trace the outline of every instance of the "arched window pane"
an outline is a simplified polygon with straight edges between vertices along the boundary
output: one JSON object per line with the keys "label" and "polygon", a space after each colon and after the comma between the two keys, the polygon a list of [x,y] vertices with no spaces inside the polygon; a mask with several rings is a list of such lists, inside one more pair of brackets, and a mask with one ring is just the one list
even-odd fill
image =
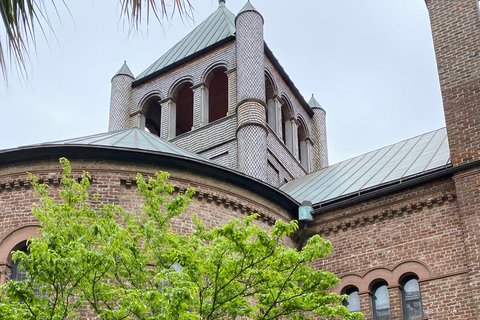
{"label": "arched window pane", "polygon": [[374,320],[391,320],[390,306],[388,289],[386,284],[382,284],[375,289],[373,295],[373,306]]}
{"label": "arched window pane", "polygon": [[[27,279],[26,274],[26,270],[21,266],[20,265],[20,260],[16,260],[16,261],[12,263],[11,274],[10,279],[13,281],[22,281]],[[25,252],[28,256],[29,252],[26,246],[18,250]]]}
{"label": "arched window pane", "polygon": [[420,288],[418,282],[415,278],[407,278],[404,283],[402,292],[403,296],[403,301],[404,317],[406,320],[413,319],[419,319],[423,317],[422,304],[421,299]]}
{"label": "arched window pane", "polygon": [[344,300],[344,304],[350,312],[360,312],[360,301],[357,288],[351,288],[345,291],[345,293],[349,296],[347,300]]}

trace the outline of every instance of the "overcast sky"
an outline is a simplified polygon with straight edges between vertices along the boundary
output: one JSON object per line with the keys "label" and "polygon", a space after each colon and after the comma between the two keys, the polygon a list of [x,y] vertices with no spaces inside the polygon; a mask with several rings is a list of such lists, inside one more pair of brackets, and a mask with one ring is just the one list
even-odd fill
{"label": "overcast sky", "polygon": [[[440,91],[427,10],[424,0],[346,0],[342,1],[312,0],[299,1],[285,0],[251,0],[265,20],[265,41],[308,102],[312,92],[327,112],[327,132],[330,164],[443,127],[444,121]],[[164,22],[161,27],[154,19],[137,34],[129,34],[129,27],[119,20],[118,0],[97,0],[67,1],[72,17],[59,5],[60,23],[52,13],[56,38],[49,36],[48,45],[38,36],[37,50],[30,59],[28,80],[19,81],[15,74],[11,77],[8,90],[5,84],[0,88],[0,149],[9,148],[106,132],[108,123],[111,78],[126,60],[135,77],[145,69],[216,9],[219,3],[215,0],[190,0],[195,9],[194,22],[176,18]],[[245,0],[227,0],[226,7],[236,14],[246,2]]]}

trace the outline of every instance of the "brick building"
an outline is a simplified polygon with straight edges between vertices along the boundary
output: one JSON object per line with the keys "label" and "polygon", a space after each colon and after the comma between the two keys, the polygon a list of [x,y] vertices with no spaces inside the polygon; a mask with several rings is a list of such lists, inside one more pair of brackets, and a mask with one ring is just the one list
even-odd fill
{"label": "brick building", "polygon": [[[348,308],[365,313],[365,319],[480,319],[480,218],[478,194],[480,187],[480,108],[480,56],[479,52],[480,30],[479,8],[476,0],[425,0],[430,16],[443,99],[447,127],[406,140],[330,166],[328,161],[324,110],[313,96],[307,103],[263,40],[263,16],[248,2],[236,16],[220,1],[216,11],[136,78],[125,63],[112,79],[109,132],[92,136],[0,151],[0,205],[4,208],[0,220],[0,283],[19,276],[11,259],[11,251],[24,248],[27,238],[36,234],[38,225],[29,210],[34,201],[26,172],[33,172],[56,189],[61,171],[57,159],[64,156],[71,160],[74,172],[90,171],[93,179],[93,188],[104,200],[120,204],[128,210],[138,210],[139,199],[135,192],[134,178],[137,171],[148,175],[162,169],[171,173],[171,181],[179,191],[191,186],[196,188],[195,202],[190,208],[210,226],[257,211],[266,229],[276,219],[298,219],[297,212],[303,201],[309,201],[313,209],[313,221],[304,223],[306,236],[319,234],[333,243],[335,251],[328,259],[317,262],[316,267],[333,271],[343,282],[335,290],[349,295]],[[191,221],[178,219],[174,226],[178,232],[188,232],[192,227]],[[290,246],[300,246],[303,237],[300,233]]]}

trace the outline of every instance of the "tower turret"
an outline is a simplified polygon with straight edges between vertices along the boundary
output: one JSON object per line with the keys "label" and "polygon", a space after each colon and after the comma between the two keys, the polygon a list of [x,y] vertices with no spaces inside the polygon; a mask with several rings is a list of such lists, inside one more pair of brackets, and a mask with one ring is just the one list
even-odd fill
{"label": "tower turret", "polygon": [[267,140],[266,117],[264,56],[263,17],[248,1],[238,14],[235,21],[236,27],[237,76],[237,117],[238,125],[237,129],[238,149],[238,168],[247,174],[266,182],[267,174]]}
{"label": "tower turret", "polygon": [[313,171],[319,170],[328,166],[328,154],[327,141],[326,118],[326,112],[312,94],[312,96],[308,103],[314,113],[312,120],[312,136],[314,141],[313,150]]}
{"label": "tower turret", "polygon": [[125,61],[121,68],[117,72],[112,79],[110,106],[109,125],[108,132],[125,129],[131,127],[130,120],[130,107],[132,84],[134,77],[131,71]]}

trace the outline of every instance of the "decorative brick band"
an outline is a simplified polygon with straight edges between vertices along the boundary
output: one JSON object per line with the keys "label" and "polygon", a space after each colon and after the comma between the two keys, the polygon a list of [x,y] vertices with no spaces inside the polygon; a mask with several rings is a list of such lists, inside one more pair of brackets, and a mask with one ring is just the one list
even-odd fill
{"label": "decorative brick band", "polygon": [[430,208],[434,206],[440,206],[453,201],[456,197],[454,193],[444,192],[446,193],[439,193],[426,199],[406,204],[401,204],[388,209],[371,211],[367,211],[363,213],[354,213],[344,216],[331,219],[325,221],[321,221],[322,225],[317,233],[322,236],[341,231],[344,231],[378,221],[389,219],[406,214],[411,214],[424,208]]}
{"label": "decorative brick band", "polygon": [[[212,203],[241,213],[247,215],[258,213],[261,221],[269,225],[273,225],[277,219],[286,219],[269,208],[260,204],[256,204],[255,206],[248,204],[249,200],[248,198],[227,192],[223,189],[217,188],[199,183],[194,184],[195,191],[194,200],[206,203]],[[173,179],[176,181],[170,181],[173,185],[176,193],[184,193],[188,187],[175,185],[174,182],[178,182],[185,185],[192,185],[191,181],[180,179]],[[136,178],[131,178],[129,179],[121,179],[121,185],[125,186],[129,190],[132,186],[136,187]],[[204,189],[210,189],[208,191]]]}

